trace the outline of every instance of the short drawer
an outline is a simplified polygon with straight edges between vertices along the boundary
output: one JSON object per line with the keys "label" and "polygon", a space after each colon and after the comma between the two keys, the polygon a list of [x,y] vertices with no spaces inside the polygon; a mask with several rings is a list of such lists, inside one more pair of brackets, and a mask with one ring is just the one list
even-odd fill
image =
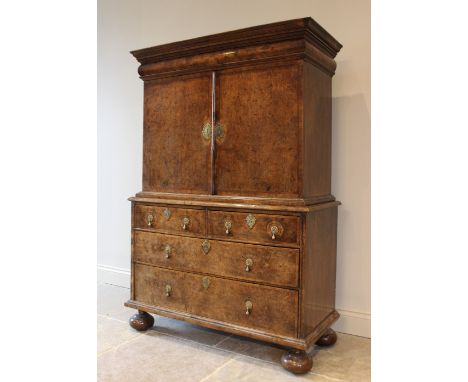
{"label": "short drawer", "polygon": [[134,227],[137,228],[152,229],[167,232],[193,234],[205,234],[206,231],[205,226],[206,211],[202,209],[189,209],[166,206],[160,206],[136,204],[134,208]]}
{"label": "short drawer", "polygon": [[250,213],[242,213],[222,211],[208,211],[208,233],[213,236],[237,239],[247,241],[263,243],[278,243],[299,245],[301,228],[300,223],[300,218],[296,216],[288,216]]}
{"label": "short drawer", "polygon": [[141,231],[134,231],[133,261],[174,269],[187,270],[204,273],[247,280],[262,282],[274,285],[296,287],[298,286],[299,250],[295,249],[212,240],[178,236]]}
{"label": "short drawer", "polygon": [[298,291],[271,287],[249,283],[164,269],[135,263],[134,270],[134,286],[135,300],[148,305],[186,312],[199,316],[257,329],[285,336],[296,337],[297,329]]}

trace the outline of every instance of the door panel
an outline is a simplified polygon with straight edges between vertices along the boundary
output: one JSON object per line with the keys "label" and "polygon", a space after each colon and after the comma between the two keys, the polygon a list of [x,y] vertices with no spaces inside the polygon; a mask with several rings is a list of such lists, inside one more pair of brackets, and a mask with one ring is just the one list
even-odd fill
{"label": "door panel", "polygon": [[217,143],[216,170],[216,193],[222,195],[273,196],[295,197],[299,195],[299,170],[298,161],[301,156],[300,133],[301,114],[299,98],[301,90],[300,64],[289,64],[283,66],[227,70],[219,72],[217,86],[217,119],[224,129],[224,135]]}
{"label": "door panel", "polygon": [[210,142],[204,139],[201,134],[204,123],[210,122],[211,104],[211,74],[182,76],[145,82],[144,137],[143,180],[143,191],[193,193],[209,194],[211,181],[210,152]]}

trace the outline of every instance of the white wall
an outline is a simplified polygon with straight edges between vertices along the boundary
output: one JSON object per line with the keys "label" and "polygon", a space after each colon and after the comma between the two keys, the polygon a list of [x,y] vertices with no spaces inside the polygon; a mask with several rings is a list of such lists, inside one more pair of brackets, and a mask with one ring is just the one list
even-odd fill
{"label": "white wall", "polygon": [[135,49],[272,22],[311,16],[344,45],[337,57],[337,71],[333,81],[333,165],[332,192],[343,204],[339,209],[338,237],[337,308],[343,316],[334,327],[339,331],[370,337],[370,0],[345,1],[333,0],[308,1],[254,0],[221,1],[217,0],[126,0],[99,0],[98,6],[98,249],[99,277],[105,281],[128,285],[128,273],[130,258],[130,205],[126,198],[141,190],[142,146],[142,83],[137,74],[137,63],[128,52]]}

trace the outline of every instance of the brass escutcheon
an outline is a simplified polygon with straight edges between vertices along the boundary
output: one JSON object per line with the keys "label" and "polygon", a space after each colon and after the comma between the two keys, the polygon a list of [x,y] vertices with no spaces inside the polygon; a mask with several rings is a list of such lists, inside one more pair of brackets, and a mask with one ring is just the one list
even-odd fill
{"label": "brass escutcheon", "polygon": [[171,215],[171,213],[169,209],[167,208],[165,208],[163,212],[163,215],[166,221],[169,220],[169,219]]}
{"label": "brass escutcheon", "polygon": [[210,252],[210,247],[211,247],[209,242],[208,240],[204,240],[202,244],[202,249],[205,254],[208,254],[209,250]]}
{"label": "brass escutcheon", "polygon": [[252,214],[248,214],[246,218],[246,223],[249,229],[251,229],[255,226],[256,220],[255,216]]}
{"label": "brass escutcheon", "polygon": [[205,278],[204,276],[202,280],[202,284],[205,290],[206,289],[208,288],[210,284],[210,280],[209,278],[205,276]]}
{"label": "brass escutcheon", "polygon": [[[205,140],[209,140],[211,139],[212,131],[212,127],[211,122],[207,122],[203,125],[202,132],[202,136]],[[217,122],[215,126],[215,138],[217,139],[221,139],[223,138],[225,134],[223,125],[218,122]]]}

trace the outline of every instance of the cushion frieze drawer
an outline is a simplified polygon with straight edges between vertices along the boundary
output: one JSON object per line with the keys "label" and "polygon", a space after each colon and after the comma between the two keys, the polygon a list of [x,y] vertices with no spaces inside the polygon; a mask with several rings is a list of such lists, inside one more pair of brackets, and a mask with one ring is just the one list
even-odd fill
{"label": "cushion frieze drawer", "polygon": [[273,215],[224,211],[208,211],[208,233],[213,236],[262,243],[275,244],[279,243],[284,244],[299,245],[300,235],[301,230],[300,225],[300,217],[296,216]]}
{"label": "cushion frieze drawer", "polygon": [[297,322],[298,292],[294,290],[278,288],[220,278],[164,269],[135,263],[134,269],[135,279],[134,289],[136,301],[152,306],[190,313],[195,315],[257,329],[285,336],[296,337],[297,333]]}
{"label": "cushion frieze drawer", "polygon": [[203,209],[181,208],[170,206],[144,205],[140,204],[136,204],[134,208],[134,228],[151,229],[182,234],[205,234],[205,223],[206,211]]}
{"label": "cushion frieze drawer", "polygon": [[133,261],[145,263],[167,268],[192,271],[265,283],[275,285],[293,287],[298,287],[299,249],[284,248],[195,238],[140,231],[134,231],[134,247]]}

